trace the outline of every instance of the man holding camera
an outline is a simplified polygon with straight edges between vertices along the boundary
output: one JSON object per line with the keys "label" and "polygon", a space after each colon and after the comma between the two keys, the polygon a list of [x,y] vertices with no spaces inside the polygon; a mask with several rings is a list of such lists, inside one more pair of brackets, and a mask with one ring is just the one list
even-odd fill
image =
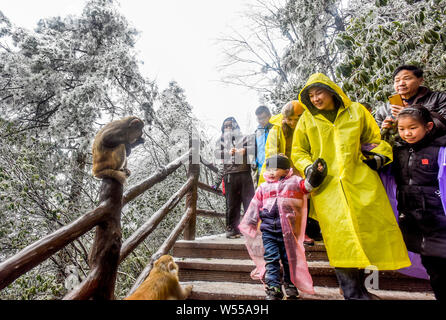
{"label": "man holding camera", "polygon": [[423,70],[413,65],[402,65],[395,69],[393,76],[395,92],[402,98],[397,102],[393,102],[391,101],[378,109],[375,115],[375,119],[381,129],[388,129],[392,128],[396,115],[404,108],[413,104],[421,104],[431,111],[437,113],[446,118],[446,92],[438,92],[432,91],[428,88],[422,85],[424,80],[423,75]]}

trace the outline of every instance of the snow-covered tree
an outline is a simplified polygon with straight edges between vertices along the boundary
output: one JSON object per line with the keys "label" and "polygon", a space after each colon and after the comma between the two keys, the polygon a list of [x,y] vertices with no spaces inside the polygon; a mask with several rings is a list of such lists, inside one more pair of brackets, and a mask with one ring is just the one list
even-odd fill
{"label": "snow-covered tree", "polygon": [[446,18],[446,0],[421,1],[407,0],[378,0],[376,1],[350,1],[350,9],[352,17],[345,31],[340,34],[336,40],[336,47],[342,54],[342,62],[336,67],[336,75],[342,82],[344,90],[352,97],[359,101],[370,103],[374,108],[387,99],[393,91],[392,71],[398,66],[404,64],[415,64],[424,69],[426,84],[434,90],[446,90],[446,26],[444,22]]}
{"label": "snow-covered tree", "polygon": [[225,72],[223,81],[253,88],[264,94],[267,100],[278,108],[291,99],[295,99],[300,88],[311,74],[317,72],[324,72],[333,78],[335,74],[334,67],[339,57],[339,53],[333,49],[332,43],[337,34],[345,29],[346,14],[341,10],[341,0],[256,0],[256,6],[250,7],[248,31],[246,35],[239,32],[221,39],[226,55],[226,62],[222,67]]}
{"label": "snow-covered tree", "polygon": [[[143,117],[149,122],[153,116],[152,105],[157,93],[154,83],[144,78],[139,71],[139,63],[134,49],[137,33],[119,12],[114,0],[91,0],[86,3],[82,15],[42,19],[33,31],[16,26],[0,12],[0,134],[1,138],[0,153],[0,260],[10,256],[30,243],[67,223],[96,205],[98,184],[90,175],[90,147],[95,134],[100,126],[113,119],[132,114]],[[65,264],[75,264],[83,273],[87,267],[88,249],[91,234],[75,242],[35,269],[18,279],[11,287],[20,286],[19,294],[7,289],[1,291],[2,297],[46,298],[63,293],[63,286],[46,282],[65,277]],[[42,274],[40,284],[47,283],[46,289],[40,292],[36,288],[36,274]]]}

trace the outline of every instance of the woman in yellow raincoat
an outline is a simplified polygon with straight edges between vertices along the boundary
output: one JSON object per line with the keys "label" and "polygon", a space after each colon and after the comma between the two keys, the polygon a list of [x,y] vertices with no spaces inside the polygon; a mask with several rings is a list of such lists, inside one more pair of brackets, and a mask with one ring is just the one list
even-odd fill
{"label": "woman in yellow raincoat", "polygon": [[[379,270],[396,270],[410,265],[407,250],[387,196],[376,169],[393,160],[391,145],[381,139],[380,130],[374,119],[364,106],[356,102],[352,102],[336,84],[323,74],[318,73],[311,76],[299,95],[299,100],[306,110],[299,121],[294,133],[291,159],[298,170],[302,173],[318,158],[323,158],[327,163],[328,175],[320,187],[311,197],[311,216],[319,221],[330,264],[334,267],[345,299],[369,299],[374,298],[364,286],[364,268],[375,268]],[[372,146],[369,160],[361,152],[361,147],[364,143]]]}
{"label": "woman in yellow raincoat", "polygon": [[[269,132],[265,147],[265,159],[281,153],[286,155],[289,158],[291,158],[291,152],[293,133],[299,119],[304,110],[301,104],[296,99],[287,103],[282,109],[281,113],[272,117],[269,122],[274,125]],[[260,171],[258,186],[265,181],[263,175],[265,171],[265,162]]]}

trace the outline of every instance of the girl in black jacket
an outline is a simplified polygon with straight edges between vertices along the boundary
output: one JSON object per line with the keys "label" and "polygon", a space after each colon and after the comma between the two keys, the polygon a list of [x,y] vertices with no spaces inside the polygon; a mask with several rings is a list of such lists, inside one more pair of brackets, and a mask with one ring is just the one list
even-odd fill
{"label": "girl in black jacket", "polygon": [[394,158],[392,170],[396,181],[399,218],[399,224],[408,250],[420,254],[422,263],[430,277],[431,286],[438,300],[446,300],[446,216],[443,207],[439,190],[438,173],[439,169],[438,156],[441,147],[446,146],[446,135],[435,127],[433,119],[428,109],[420,105],[415,105],[404,109],[398,114],[397,121],[399,135],[402,140],[395,143],[394,150]]}

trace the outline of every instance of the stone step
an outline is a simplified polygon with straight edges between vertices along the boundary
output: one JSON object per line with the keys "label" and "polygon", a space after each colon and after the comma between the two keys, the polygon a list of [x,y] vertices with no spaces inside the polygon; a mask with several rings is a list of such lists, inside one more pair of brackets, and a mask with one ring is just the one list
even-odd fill
{"label": "stone step", "polygon": [[[181,281],[200,281],[223,282],[231,281],[232,282],[252,284],[258,284],[258,281],[251,279],[250,272],[254,269],[255,265],[251,260],[233,259],[197,258],[178,258],[174,258],[179,266],[179,277]],[[430,282],[426,280],[409,277],[395,271],[380,271],[378,275],[378,283],[373,282],[379,289],[386,290],[393,290],[419,292],[427,292],[431,291]],[[334,270],[330,265],[328,261],[308,261],[309,270],[315,286],[330,287],[338,287],[338,285]]]}
{"label": "stone step", "polygon": [[[243,237],[236,239],[226,239],[223,234],[216,236],[189,241],[183,240],[177,241],[173,249],[173,256],[177,257],[192,258],[217,258],[240,259],[250,259],[249,255],[246,248],[244,239]],[[314,260],[319,261],[328,261],[327,254],[323,242],[317,242],[312,246],[305,245],[306,255],[308,261]]]}
{"label": "stone step", "polygon": [[[182,285],[192,284],[194,286],[189,300],[265,300],[265,293],[263,285],[259,283],[253,284],[230,282],[187,281],[189,282],[181,282]],[[369,289],[369,291],[384,300],[435,300],[433,293],[419,292],[413,292],[389,290],[379,290]],[[315,286],[315,295],[300,293],[300,299],[305,300],[344,300],[338,288],[319,286]]]}

